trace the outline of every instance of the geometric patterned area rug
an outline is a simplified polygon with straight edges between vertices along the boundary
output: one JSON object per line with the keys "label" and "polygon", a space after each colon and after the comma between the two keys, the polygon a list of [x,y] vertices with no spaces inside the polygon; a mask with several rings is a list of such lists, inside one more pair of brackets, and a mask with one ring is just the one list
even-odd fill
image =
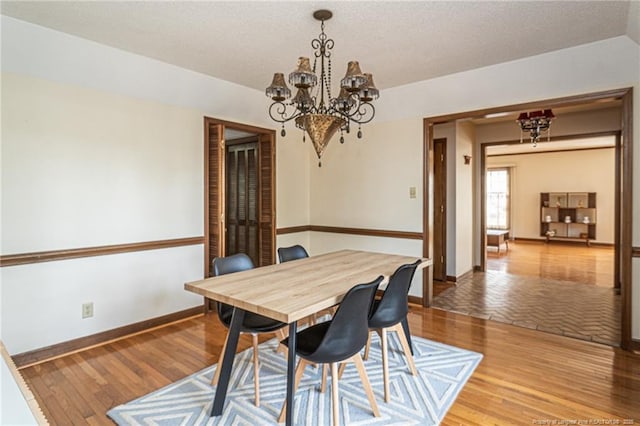
{"label": "geometric patterned area rug", "polygon": [[[389,365],[391,401],[384,404],[381,354],[378,335],[373,333],[370,354],[365,366],[382,416],[375,418],[372,413],[354,363],[349,363],[339,383],[341,425],[436,425],[440,423],[482,358],[481,354],[421,338],[412,336],[417,376],[411,375],[395,333],[389,333]],[[252,352],[251,347],[236,356],[222,416],[210,418],[208,414],[212,403],[215,387],[210,385],[216,366],[209,367],[156,391],[110,410],[107,415],[119,425],[276,425],[286,391],[286,361],[283,355],[275,352],[277,340],[273,339],[259,346],[261,406],[255,407],[254,398]],[[320,394],[321,368],[308,366],[295,395],[294,424],[299,425],[331,425],[331,380],[329,375],[326,392]]]}

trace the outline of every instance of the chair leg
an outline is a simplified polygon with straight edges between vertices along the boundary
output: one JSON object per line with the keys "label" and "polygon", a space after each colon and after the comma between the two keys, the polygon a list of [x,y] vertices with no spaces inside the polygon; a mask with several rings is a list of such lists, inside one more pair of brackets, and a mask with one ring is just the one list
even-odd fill
{"label": "chair leg", "polygon": [[320,392],[323,393],[324,393],[326,389],[327,377],[327,370],[328,366],[327,364],[323,364],[322,367],[322,374],[321,387]]}
{"label": "chair leg", "polygon": [[[294,394],[296,390],[306,367],[309,363],[304,359],[300,358],[298,365],[295,372],[294,389]],[[283,423],[285,420],[287,402],[285,398],[280,414],[278,418],[278,423]]]}
{"label": "chair leg", "polygon": [[404,330],[401,324],[397,324],[391,329],[397,332],[399,339],[401,344],[411,372],[413,376],[417,375],[417,371],[415,365],[410,345],[406,336],[405,335]]}
{"label": "chair leg", "polygon": [[364,356],[363,358],[364,360],[368,360],[369,353],[370,349],[371,341],[371,331],[369,331],[368,334],[367,342],[365,348]]}
{"label": "chair leg", "polygon": [[410,331],[407,316],[405,316],[402,321],[401,320],[403,330],[407,340],[411,355],[415,354],[414,353],[413,348]]}
{"label": "chair leg", "polygon": [[389,380],[388,363],[388,350],[387,331],[386,327],[381,330],[381,349],[382,355],[383,373],[384,395],[384,399],[387,404],[390,400]]}
{"label": "chair leg", "polygon": [[280,342],[286,338],[288,334],[285,330],[287,328],[285,327],[275,331],[274,333],[279,342],[276,348],[276,353],[282,352],[285,358],[285,360],[288,356],[288,348]]}
{"label": "chair leg", "polygon": [[226,337],[219,357],[215,373],[212,379],[211,384],[213,386],[217,385],[219,379],[223,358],[226,349],[228,337],[228,333]]}
{"label": "chair leg", "polygon": [[258,335],[255,333],[252,334],[253,350],[254,377],[255,401],[255,406],[258,407],[260,406],[259,373],[258,347]]}
{"label": "chair leg", "polygon": [[339,426],[339,409],[338,386],[338,374],[337,367],[336,363],[330,363],[331,372],[332,378],[332,402],[333,426]]}
{"label": "chair leg", "polygon": [[371,406],[373,413],[375,417],[380,417],[380,413],[375,399],[374,394],[369,381],[363,361],[359,353],[356,353],[351,359],[353,360],[357,368],[366,394]]}
{"label": "chair leg", "polygon": [[339,368],[338,371],[338,380],[340,380],[341,379],[347,364],[348,363],[344,362],[342,363],[341,363]]}

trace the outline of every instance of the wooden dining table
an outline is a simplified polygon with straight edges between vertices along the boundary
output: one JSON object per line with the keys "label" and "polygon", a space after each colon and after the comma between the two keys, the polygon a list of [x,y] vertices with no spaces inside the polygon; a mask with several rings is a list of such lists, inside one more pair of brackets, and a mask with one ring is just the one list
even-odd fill
{"label": "wooden dining table", "polygon": [[[221,415],[224,404],[245,311],[256,313],[289,324],[289,347],[287,364],[286,425],[292,425],[294,404],[293,393],[297,321],[322,310],[340,303],[349,289],[355,285],[372,281],[382,274],[385,278],[383,284],[388,281],[388,277],[401,265],[416,262],[417,257],[352,250],[342,250],[316,256],[186,283],[184,289],[210,299],[225,303],[234,307],[222,362],[219,380],[210,413],[211,417]],[[430,259],[422,259],[419,269],[431,265]]]}

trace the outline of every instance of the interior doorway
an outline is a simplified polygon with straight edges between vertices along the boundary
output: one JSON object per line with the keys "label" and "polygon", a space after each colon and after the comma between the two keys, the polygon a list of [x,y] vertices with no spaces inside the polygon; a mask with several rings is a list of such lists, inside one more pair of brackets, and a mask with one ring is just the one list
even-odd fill
{"label": "interior doorway", "polygon": [[[588,107],[597,103],[615,101],[619,101],[621,105],[620,134],[621,143],[615,172],[620,186],[615,190],[619,197],[616,214],[615,246],[616,254],[615,266],[619,272],[620,294],[619,320],[620,324],[620,346],[628,350],[631,346],[631,312],[632,288],[631,269],[632,247],[631,235],[632,195],[631,189],[632,177],[632,147],[633,143],[632,132],[632,92],[630,88],[621,89],[562,98],[543,100],[482,110],[425,118],[424,122],[425,164],[425,190],[424,201],[425,233],[424,256],[429,257],[432,253],[434,203],[428,192],[433,184],[434,125],[455,122],[456,120],[486,118],[490,116],[509,114],[515,112],[548,108],[575,107]],[[485,217],[477,211],[475,216],[478,222],[474,226],[474,255],[476,271],[482,271],[486,263],[486,229]],[[476,188],[476,195],[481,202],[485,188]],[[481,187],[485,183],[478,177],[485,166],[481,166],[475,174]],[[479,146],[476,151],[477,156],[483,161]]]}
{"label": "interior doorway", "polygon": [[211,261],[216,257],[240,253],[245,253],[250,256],[256,266],[274,264],[275,257],[275,131],[267,129],[205,117],[204,166],[205,269],[204,273],[205,277],[210,276]]}

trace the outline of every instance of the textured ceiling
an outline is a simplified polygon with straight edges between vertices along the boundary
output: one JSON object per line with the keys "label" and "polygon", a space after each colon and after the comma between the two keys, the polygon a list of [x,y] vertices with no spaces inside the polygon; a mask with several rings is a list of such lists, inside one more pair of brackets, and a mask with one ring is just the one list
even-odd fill
{"label": "textured ceiling", "polygon": [[627,34],[638,43],[638,1],[627,1],[523,1],[357,2],[353,1],[327,2],[306,1],[280,2],[101,1],[64,1],[60,2],[4,1],[0,5],[2,14],[57,30],[260,90],[267,86],[276,71],[287,73],[293,70],[298,56],[312,56],[311,40],[320,33],[319,23],[312,18],[312,11],[322,8],[332,9],[334,17],[326,23],[326,34],[336,42],[333,52],[334,83],[343,75],[348,60],[358,59],[364,72],[372,72],[378,87],[382,89]]}

